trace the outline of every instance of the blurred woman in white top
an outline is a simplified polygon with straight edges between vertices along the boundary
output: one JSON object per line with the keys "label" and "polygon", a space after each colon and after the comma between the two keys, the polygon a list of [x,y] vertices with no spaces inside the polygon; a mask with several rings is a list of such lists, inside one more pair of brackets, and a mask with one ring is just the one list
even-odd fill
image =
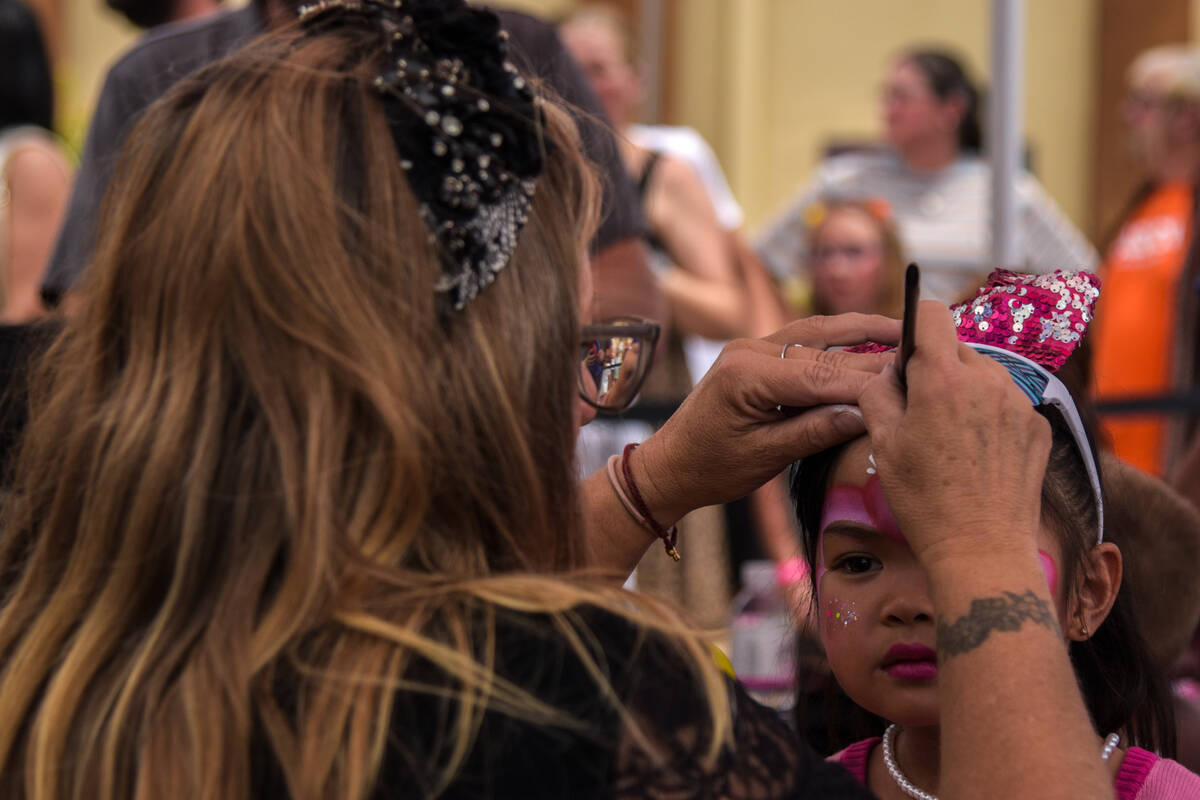
{"label": "blurred woman in white top", "polygon": [[883,83],[880,110],[886,146],[874,151],[842,154],[822,162],[813,179],[766,230],[756,246],[761,257],[779,275],[786,276],[801,271],[806,251],[805,212],[817,200],[884,198],[892,208],[905,252],[921,265],[923,296],[950,303],[964,298],[995,265],[1027,272],[1043,272],[1055,269],[1094,269],[1098,254],[1032,176],[1023,171],[1018,180],[1017,264],[991,264],[990,221],[990,166],[982,156],[978,93],[957,59],[940,50],[910,50],[891,62]]}

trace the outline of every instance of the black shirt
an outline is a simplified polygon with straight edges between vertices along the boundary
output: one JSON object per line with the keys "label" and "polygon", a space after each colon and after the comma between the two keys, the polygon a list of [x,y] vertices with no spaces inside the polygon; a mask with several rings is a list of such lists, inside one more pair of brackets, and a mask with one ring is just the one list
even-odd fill
{"label": "black shirt", "polygon": [[[714,798],[756,800],[783,798],[869,799],[872,794],[839,765],[824,761],[783,723],[777,713],[754,702],[740,687],[730,682],[733,742],[721,750],[712,768],[703,765],[710,717],[705,696],[677,650],[661,637],[649,633],[608,612],[590,609],[574,612],[570,623],[641,730],[668,755],[664,762],[648,758],[633,744],[626,726],[611,703],[603,698],[580,658],[549,615],[497,612],[495,672],[576,721],[573,727],[525,721],[488,708],[467,761],[441,797],[451,799],[501,798],[590,800],[604,798]],[[404,690],[396,695],[387,749],[372,799],[426,797],[454,740],[448,729],[454,702]],[[255,797],[287,798],[287,790],[272,755],[264,748],[256,760]],[[432,666],[417,660],[405,678],[436,686],[447,682]]]}

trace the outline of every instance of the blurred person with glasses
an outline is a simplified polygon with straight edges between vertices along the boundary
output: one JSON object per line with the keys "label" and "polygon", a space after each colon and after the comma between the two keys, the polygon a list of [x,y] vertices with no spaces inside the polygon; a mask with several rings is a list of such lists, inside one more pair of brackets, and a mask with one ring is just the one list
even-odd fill
{"label": "blurred person with glasses", "polygon": [[[1101,273],[1106,292],[1097,309],[1096,331],[1092,340],[1094,389],[1098,400],[1115,400],[1183,392],[1195,387],[1197,371],[1197,280],[1200,264],[1193,244],[1196,219],[1196,190],[1200,175],[1200,50],[1184,46],[1168,46],[1146,51],[1135,60],[1128,72],[1129,91],[1122,108],[1132,154],[1143,171],[1144,181],[1131,200],[1106,251]],[[1159,477],[1174,474],[1184,481],[1198,471],[1181,461],[1194,428],[1193,419],[1147,414],[1109,418],[1103,424],[1117,457]]]}
{"label": "blurred person with glasses", "polygon": [[889,205],[879,197],[863,200],[832,200],[812,205],[807,215],[808,235],[807,282],[798,282],[792,299],[797,309],[806,314],[876,313],[899,318],[903,309],[903,276],[905,261]]}

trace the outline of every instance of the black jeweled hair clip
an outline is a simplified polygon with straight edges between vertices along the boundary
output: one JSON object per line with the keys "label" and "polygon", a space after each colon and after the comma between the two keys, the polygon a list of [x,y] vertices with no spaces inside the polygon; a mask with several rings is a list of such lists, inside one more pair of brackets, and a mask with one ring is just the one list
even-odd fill
{"label": "black jeweled hair clip", "polygon": [[531,209],[536,180],[543,170],[545,142],[539,134],[542,112],[531,88],[508,59],[507,36],[494,12],[469,7],[463,0],[319,0],[298,9],[302,26],[314,34],[354,17],[377,27],[387,48],[388,67],[374,79],[374,86],[384,100],[390,129],[422,217],[439,249],[443,270],[435,289],[447,296],[454,310],[461,309],[495,278],[511,257]]}

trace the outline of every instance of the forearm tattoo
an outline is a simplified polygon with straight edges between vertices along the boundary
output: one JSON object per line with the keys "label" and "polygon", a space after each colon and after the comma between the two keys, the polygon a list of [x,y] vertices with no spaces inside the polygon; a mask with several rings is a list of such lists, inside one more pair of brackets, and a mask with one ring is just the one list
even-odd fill
{"label": "forearm tattoo", "polygon": [[969,652],[983,644],[993,631],[1017,631],[1027,621],[1058,631],[1058,623],[1051,605],[1028,589],[1023,593],[1004,592],[1002,596],[976,599],[972,601],[969,613],[950,624],[939,618],[937,626],[937,647],[943,659]]}

